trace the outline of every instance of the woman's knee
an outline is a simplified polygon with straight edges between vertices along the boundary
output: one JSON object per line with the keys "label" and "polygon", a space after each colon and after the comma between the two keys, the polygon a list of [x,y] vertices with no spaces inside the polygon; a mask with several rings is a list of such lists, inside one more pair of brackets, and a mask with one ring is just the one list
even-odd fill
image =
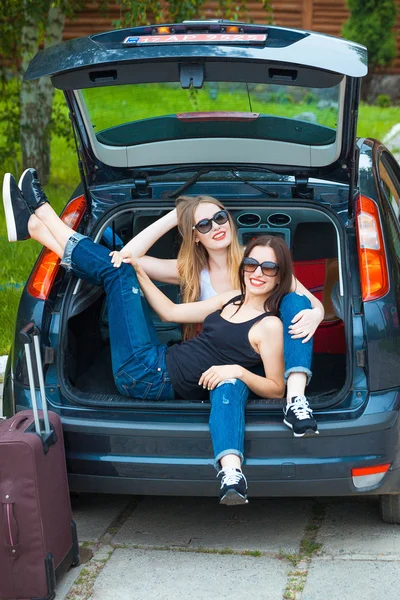
{"label": "woman's knee", "polygon": [[227,379],[219,383],[210,393],[210,399],[211,403],[220,402],[224,404],[236,403],[247,400],[249,392],[247,385],[239,379],[231,378],[233,379]]}
{"label": "woman's knee", "polygon": [[310,309],[312,306],[310,301],[308,297],[304,295],[297,292],[290,292],[284,296],[281,302],[280,309],[281,315],[285,315],[289,313],[294,315],[302,310],[306,309]]}

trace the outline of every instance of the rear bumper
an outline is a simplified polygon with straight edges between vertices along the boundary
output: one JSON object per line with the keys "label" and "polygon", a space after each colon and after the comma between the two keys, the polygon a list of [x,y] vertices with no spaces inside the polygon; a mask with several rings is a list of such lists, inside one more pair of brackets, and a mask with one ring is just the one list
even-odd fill
{"label": "rear bumper", "polygon": [[[126,478],[73,474],[69,473],[69,482],[71,491],[83,492],[143,495],[188,496],[217,496],[220,483],[215,478],[206,480],[180,479]],[[400,468],[387,474],[382,485],[368,490],[357,490],[354,486],[350,477],[341,479],[297,480],[284,481],[280,480],[258,481],[251,478],[248,468],[244,468],[249,488],[249,497],[310,497],[391,494],[400,492]]]}
{"label": "rear bumper", "polygon": [[[246,428],[244,469],[249,485],[249,495],[253,497],[286,496],[335,496],[400,493],[400,423],[398,409],[373,414],[365,412],[359,418],[337,421],[319,422],[320,436],[294,438],[291,432],[278,419],[249,424]],[[127,494],[213,496],[217,493],[218,485],[212,463],[212,449],[207,423],[166,423],[85,421],[63,416],[70,486],[75,491],[108,492]],[[379,484],[368,488],[355,489],[351,475],[351,468],[383,464],[390,463],[391,467]]]}

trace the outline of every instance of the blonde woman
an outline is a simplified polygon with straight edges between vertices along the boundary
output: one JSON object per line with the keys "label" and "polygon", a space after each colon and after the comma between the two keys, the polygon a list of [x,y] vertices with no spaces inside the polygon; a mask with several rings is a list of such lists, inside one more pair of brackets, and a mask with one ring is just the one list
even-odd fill
{"label": "blonde woman", "polygon": [[[150,278],[161,282],[178,284],[181,288],[182,303],[205,300],[215,295],[238,288],[238,269],[243,256],[243,250],[239,244],[232,218],[218,199],[208,196],[182,196],[176,200],[176,208],[138,234],[120,251],[111,253],[113,265],[119,267],[123,260],[133,255]],[[305,388],[311,378],[312,336],[325,315],[322,304],[293,276],[291,290],[283,299],[280,306],[280,315],[284,328],[284,345],[286,393],[287,403],[284,409],[284,423],[291,428],[296,437],[301,437],[309,430],[319,433],[305,394]],[[146,256],[147,252],[156,241],[176,225],[179,229],[182,241],[177,259],[162,259]],[[184,324],[183,329],[183,339],[189,339],[196,334],[196,324]]]}

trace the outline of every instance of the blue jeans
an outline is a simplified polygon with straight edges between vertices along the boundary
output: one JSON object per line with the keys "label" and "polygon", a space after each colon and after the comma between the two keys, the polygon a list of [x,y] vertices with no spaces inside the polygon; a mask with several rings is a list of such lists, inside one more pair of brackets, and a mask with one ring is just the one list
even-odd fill
{"label": "blue jeans", "polygon": [[284,296],[280,306],[280,317],[283,323],[284,335],[284,356],[285,370],[284,377],[286,382],[291,372],[302,372],[307,374],[307,385],[309,382],[312,374],[311,370],[311,366],[313,346],[313,338],[304,344],[302,343],[302,339],[292,339],[288,329],[294,316],[302,310],[311,308],[311,303],[308,298],[295,292],[292,292]]}
{"label": "blue jeans", "polygon": [[210,392],[211,410],[209,422],[210,432],[213,445],[215,458],[214,465],[216,469],[220,468],[220,459],[229,454],[238,455],[243,462],[244,454],[245,412],[245,407],[249,393],[248,387],[239,379],[232,379],[223,382]]}
{"label": "blue jeans", "polygon": [[121,394],[143,400],[166,400],[174,398],[174,392],[168,374],[165,361],[167,345],[158,343],[156,331],[147,311],[143,306],[141,293],[136,274],[131,265],[123,264],[118,269],[112,265],[107,248],[78,233],[73,233],[65,248],[62,264],[71,270],[77,276],[95,285],[103,285],[107,296],[109,328],[113,374],[116,385]]}
{"label": "blue jeans", "polygon": [[[111,263],[108,249],[93,242],[90,238],[74,232],[66,246],[62,263],[67,268],[72,270],[75,275],[95,285],[102,285],[106,291],[107,297],[112,363],[113,372],[116,385],[121,394],[139,399],[158,400],[173,399],[174,393],[165,364],[166,345],[158,343],[154,325],[142,300],[142,296],[135,271],[130,265],[123,264],[117,269]],[[245,407],[249,393],[248,387],[239,379],[225,381],[210,392],[211,410],[209,423],[215,458],[215,466],[219,464],[220,459],[227,454],[235,454],[243,460],[245,423]],[[300,340],[292,340],[287,332],[292,318],[299,310],[310,307],[306,297],[293,293],[285,297],[281,305],[281,315],[285,328],[285,361],[287,372],[299,371],[306,372],[307,359],[311,363],[312,343],[302,344]]]}

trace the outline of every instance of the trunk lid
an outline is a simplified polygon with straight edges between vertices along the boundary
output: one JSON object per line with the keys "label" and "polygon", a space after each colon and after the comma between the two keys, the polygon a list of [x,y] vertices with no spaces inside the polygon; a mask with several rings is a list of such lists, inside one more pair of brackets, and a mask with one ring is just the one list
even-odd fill
{"label": "trunk lid", "polygon": [[34,58],[25,75],[29,81],[45,75],[51,76],[53,85],[65,92],[86,164],[86,174],[98,171],[120,175],[126,170],[147,171],[157,167],[217,164],[260,165],[301,178],[322,178],[350,184],[354,177],[355,138],[360,80],[367,72],[367,52],[365,47],[345,40],[311,32],[225,21],[201,21],[162,26],[152,26],[113,31],[73,40],[44,50]]}

